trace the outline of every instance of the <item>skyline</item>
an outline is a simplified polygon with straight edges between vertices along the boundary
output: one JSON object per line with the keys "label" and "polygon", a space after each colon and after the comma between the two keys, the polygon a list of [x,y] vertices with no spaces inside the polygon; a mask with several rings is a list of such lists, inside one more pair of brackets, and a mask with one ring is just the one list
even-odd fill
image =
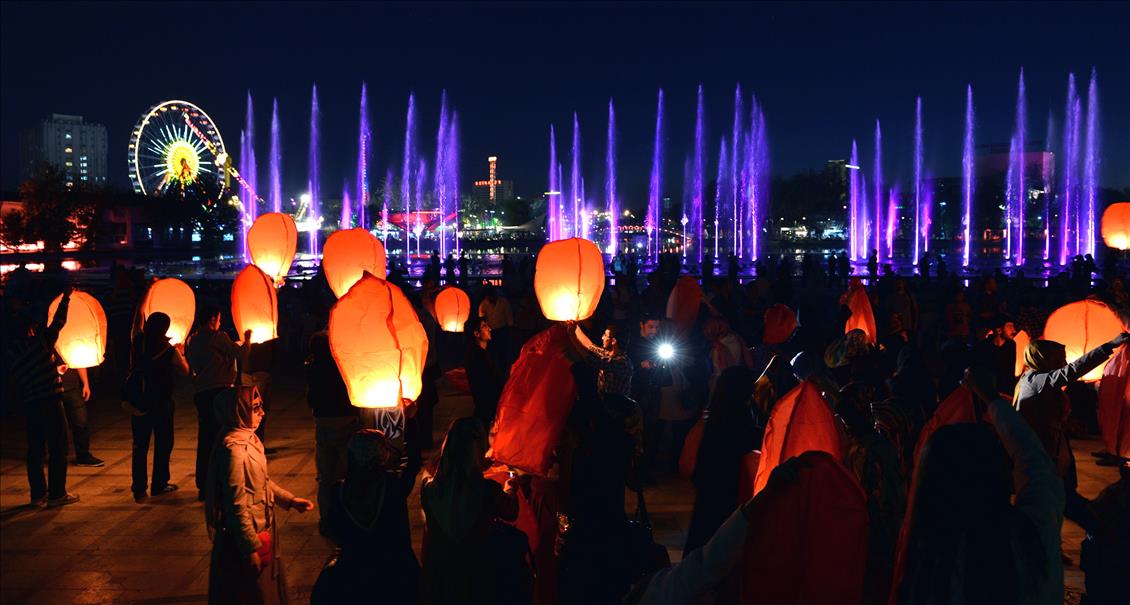
{"label": "skyline", "polygon": [[[860,156],[874,156],[868,140],[876,118],[884,124],[883,173],[889,183],[908,183],[912,175],[914,98],[923,96],[925,162],[935,176],[960,175],[966,88],[971,83],[977,107],[977,145],[1007,146],[1014,125],[1015,81],[1021,67],[1026,71],[1030,139],[1040,140],[1050,111],[1060,125],[1068,70],[1085,80],[1093,66],[1098,70],[1102,127],[1100,182],[1105,186],[1130,186],[1130,136],[1130,112],[1118,112],[1118,100],[1130,96],[1130,55],[1116,52],[1116,23],[1130,8],[1114,5],[1000,5],[890,6],[788,6],[586,5],[582,12],[565,5],[329,5],[307,18],[357,33],[359,21],[344,18],[359,11],[387,22],[428,23],[433,39],[452,42],[424,47],[397,45],[419,35],[418,28],[388,29],[371,44],[323,44],[329,36],[315,32],[309,49],[271,46],[274,59],[249,58],[239,45],[261,48],[277,24],[295,18],[299,5],[281,5],[267,15],[255,5],[199,5],[200,18],[216,17],[251,30],[233,38],[220,36],[229,65],[214,64],[215,51],[193,50],[199,71],[176,72],[175,52],[165,49],[136,57],[137,69],[153,75],[141,80],[107,72],[107,84],[82,86],[97,73],[77,72],[67,81],[50,45],[33,61],[22,50],[37,30],[16,25],[28,18],[42,18],[42,7],[6,2],[2,10],[3,87],[22,93],[0,97],[4,191],[18,186],[18,134],[50,113],[74,113],[107,126],[110,184],[126,187],[126,143],[133,124],[147,107],[177,97],[201,105],[219,125],[229,151],[236,154],[249,90],[256,106],[256,155],[267,157],[272,100],[278,98],[283,152],[283,191],[294,197],[306,181],[310,86],[317,83],[322,111],[322,190],[336,198],[337,184],[350,180],[356,171],[357,103],[362,81],[368,82],[374,170],[378,176],[401,161],[407,95],[414,92],[422,152],[433,153],[442,89],[461,121],[463,193],[485,170],[488,155],[499,156],[500,177],[516,182],[516,193],[529,196],[544,192],[550,124],[557,128],[559,156],[576,111],[585,143],[583,170],[591,182],[602,182],[608,98],[616,102],[620,198],[637,210],[646,199],[655,115],[654,94],[662,86],[666,100],[664,194],[675,198],[681,189],[683,156],[692,152],[697,85],[705,90],[707,175],[718,165],[713,153],[729,125],[734,84],[755,95],[765,109],[774,176],[821,168],[828,160],[847,158],[852,138],[860,140]],[[161,12],[183,15],[186,5],[147,7],[145,13],[122,15],[125,5],[68,5],[60,27],[81,46],[103,38],[108,45],[90,50],[92,61],[112,52],[126,36],[101,35]],[[478,25],[493,23],[499,31],[527,32],[534,21],[565,30],[580,13],[600,16],[583,23],[592,45],[539,46],[535,35],[524,51],[499,52],[504,42],[484,43],[480,52],[459,52]],[[1051,42],[1000,39],[1013,52],[992,51],[1001,59],[987,66],[961,60],[991,51],[976,32],[993,14],[1009,13],[1019,24],[1046,19],[1056,10],[1065,35]],[[660,34],[690,17],[720,23],[721,35],[738,28],[725,15],[779,23],[751,45],[706,33],[660,47],[624,24],[644,22]],[[914,52],[870,56],[893,41],[868,41],[868,31],[889,29],[894,37],[910,37],[927,22],[943,37],[968,25],[968,48],[949,48],[929,38]],[[861,30],[846,39],[861,57],[855,64],[827,52],[846,40],[827,31],[844,14]],[[463,68],[488,56],[501,65],[481,78]],[[786,40],[790,33],[828,34],[805,40]],[[973,24],[960,23],[972,11],[985,17]],[[768,60],[775,50],[796,54]],[[874,63],[867,71],[842,67]],[[373,54],[368,61],[349,52]],[[267,182],[262,162],[258,181]],[[896,72],[909,77],[890,82]]]}

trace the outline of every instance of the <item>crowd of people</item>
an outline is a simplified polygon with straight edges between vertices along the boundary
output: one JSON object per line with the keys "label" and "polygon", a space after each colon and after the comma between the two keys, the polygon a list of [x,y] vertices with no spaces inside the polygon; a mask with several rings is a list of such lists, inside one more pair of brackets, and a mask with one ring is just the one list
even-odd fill
{"label": "crowd of people", "polygon": [[[213,542],[209,603],[281,603],[288,595],[277,539],[276,508],[317,514],[319,533],[336,548],[311,591],[313,603],[1063,603],[1064,592],[1061,526],[1065,518],[1086,530],[1082,561],[1089,604],[1130,603],[1130,462],[1113,452],[1096,452],[1101,464],[1119,467],[1120,479],[1091,501],[1079,493],[1070,436],[1097,432],[1096,385],[1079,380],[1130,341],[1126,332],[1069,362],[1062,344],[1034,338],[1021,352],[1023,370],[1016,375],[1016,333],[1041,334],[1049,313],[1066,302],[1097,296],[1127,323],[1130,295],[1112,263],[1093,281],[1094,261],[1042,283],[1000,271],[968,278],[926,264],[917,276],[899,276],[873,259],[858,276],[841,257],[766,258],[749,280],[740,278],[736,259],[704,259],[689,317],[672,316],[669,303],[686,268],[682,257],[666,255],[645,275],[636,260],[618,257],[594,316],[565,324],[563,345],[576,391],[545,472],[509,467],[489,457],[509,375],[531,337],[548,328],[533,291],[533,258],[505,259],[498,281],[472,283],[464,265],[432,259],[417,283],[395,266],[388,277],[409,295],[430,342],[420,398],[404,404],[401,434],[376,429],[370,412],[353,407],[325,330],[333,297],[321,275],[279,290],[279,340],[259,345],[229,331],[227,282],[195,283],[198,313],[186,343],[169,341],[169,315],[135,311],[148,283],[143,272],[115,266],[99,297],[110,321],[107,361],[98,371],[68,369],[53,348],[68,311],[71,287],[16,272],[5,281],[5,401],[27,417],[27,470],[31,505],[50,508],[80,501],[66,486],[69,426],[78,465],[96,466],[83,404],[97,387],[120,392],[133,440],[131,493],[138,503],[178,490],[169,474],[177,384],[189,384],[198,418],[194,482]],[[264,420],[269,417],[272,372],[282,358],[304,358],[317,473],[317,497],[301,499],[270,479]],[[790,421],[773,411],[803,388],[834,418],[833,445],[783,460],[753,489],[751,461]],[[681,471],[695,493],[679,564],[652,538],[645,493],[658,482],[670,482]],[[463,286],[477,303],[460,336],[441,332],[435,319],[434,300],[444,283]],[[441,380],[470,394],[473,411],[437,433],[434,421]],[[409,496],[417,489],[425,523],[422,553],[412,550]],[[44,308],[60,290],[64,296],[49,326]]]}

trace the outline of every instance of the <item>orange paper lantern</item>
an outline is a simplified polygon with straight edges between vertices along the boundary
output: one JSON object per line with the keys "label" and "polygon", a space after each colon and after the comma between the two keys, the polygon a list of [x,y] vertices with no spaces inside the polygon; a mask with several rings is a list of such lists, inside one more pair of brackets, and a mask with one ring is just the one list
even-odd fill
{"label": "orange paper lantern", "polygon": [[416,400],[422,389],[422,371],[429,344],[425,331],[411,303],[397,286],[366,273],[331,309],[329,323],[329,336],[331,351],[347,387],[351,403],[361,408],[389,408],[399,406],[402,400]]}
{"label": "orange paper lantern", "polygon": [[361,278],[365,272],[383,280],[387,274],[385,248],[379,239],[362,227],[333,232],[326,241],[323,248],[322,266],[328,283],[337,298],[342,298]]}
{"label": "orange paper lantern", "polygon": [[697,318],[702,296],[702,290],[697,280],[693,277],[684,275],[678,279],[675,286],[670,294],[667,302],[666,317],[671,320],[682,330],[689,328]]}
{"label": "orange paper lantern", "polygon": [[248,265],[239,274],[233,283],[231,297],[232,317],[240,337],[248,330],[252,332],[251,343],[258,344],[277,338],[277,293],[272,279],[255,265]]}
{"label": "orange paper lantern", "polygon": [[845,323],[844,334],[856,329],[863,330],[867,337],[869,343],[873,344],[877,343],[877,332],[875,319],[869,297],[859,278],[853,277],[849,283],[849,290],[841,297],[841,303],[847,306],[852,313]]}
{"label": "orange paper lantern", "polygon": [[1101,234],[1107,246],[1120,250],[1130,249],[1130,202],[1120,202],[1109,205],[1103,213],[1101,221]]}
{"label": "orange paper lantern", "polygon": [[195,294],[191,287],[181,280],[174,278],[165,278],[153,282],[148,289],[140,307],[142,323],[154,312],[162,312],[170,317],[170,326],[166,333],[173,345],[185,342],[193,324],[195,315]]}
{"label": "orange paper lantern", "polygon": [[1026,331],[1020,329],[1014,337],[1015,351],[1015,363],[1014,374],[1017,378],[1022,375],[1025,369],[1025,364],[1024,360],[1025,352],[1031,340]]}
{"label": "orange paper lantern", "polygon": [[599,249],[593,242],[580,238],[573,238],[546,243],[538,254],[534,279],[534,289],[541,309],[546,318],[552,321],[584,320],[591,316],[596,308],[604,288],[604,259]]}
{"label": "orange paper lantern", "polygon": [[1102,437],[1107,452],[1126,458],[1130,458],[1130,350],[1124,348],[1111,358],[1105,369],[1099,386],[1097,414]]}
{"label": "orange paper lantern", "polygon": [[[1114,312],[1103,303],[1096,300],[1088,299],[1067,304],[1052,313],[1046,323],[1043,339],[1053,341],[1064,345],[1068,363],[1076,360],[1086,352],[1113,339],[1127,328]],[[1087,373],[1081,380],[1088,382],[1098,381],[1102,376],[1105,363]]]}
{"label": "orange paper lantern", "polygon": [[791,337],[797,326],[797,321],[795,312],[787,306],[782,304],[775,304],[764,312],[764,326],[763,343],[770,345],[783,343]]}
{"label": "orange paper lantern", "polygon": [[253,263],[274,280],[276,284],[282,284],[292,264],[297,248],[297,231],[295,223],[290,215],[278,212],[260,215],[247,232],[247,247]]}
{"label": "orange paper lantern", "polygon": [[[55,346],[60,356],[69,367],[78,369],[93,367],[103,363],[108,333],[106,314],[95,298],[86,292],[75,291],[71,293],[66,320],[58,336]],[[63,295],[59,295],[49,306],[47,322],[50,326]]]}
{"label": "orange paper lantern", "polygon": [[435,317],[442,330],[448,332],[464,332],[464,323],[468,320],[470,313],[470,300],[467,294],[457,287],[449,286],[441,290],[435,298]]}
{"label": "orange paper lantern", "polygon": [[834,456],[836,460],[843,460],[843,448],[835,419],[831,410],[814,384],[805,380],[781,397],[774,406],[765,429],[760,458],[754,484],[754,494],[760,492],[765,486],[772,471],[782,463],[809,450],[824,451]]}

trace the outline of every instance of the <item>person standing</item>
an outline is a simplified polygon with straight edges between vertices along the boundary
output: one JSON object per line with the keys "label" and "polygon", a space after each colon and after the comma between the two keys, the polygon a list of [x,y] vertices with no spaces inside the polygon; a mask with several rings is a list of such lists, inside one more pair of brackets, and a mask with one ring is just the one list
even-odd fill
{"label": "person standing", "polygon": [[[66,321],[71,293],[69,288],[64,293],[50,325],[43,327],[29,322],[23,334],[25,338],[14,346],[13,359],[6,377],[7,386],[18,389],[12,398],[25,404],[27,415],[27,442],[26,463],[31,505],[35,507],[62,506],[77,502],[80,498],[66,490],[67,466],[67,426],[62,400],[62,380],[57,368],[58,361],[55,344]],[[47,478],[44,477],[44,452],[49,454]]]}
{"label": "person standing", "polygon": [[314,508],[312,501],[297,497],[270,480],[265,450],[255,432],[265,412],[253,382],[249,380],[238,388],[224,390],[215,398],[215,413],[222,426],[221,434],[211,460],[206,489],[205,516],[213,542],[210,560],[208,602],[214,605],[274,605],[287,601],[286,583],[278,551],[275,506],[304,513]]}
{"label": "person standing", "polygon": [[346,475],[348,457],[347,446],[351,438],[359,429],[359,409],[351,405],[347,388],[330,350],[328,331],[318,331],[311,336],[309,347],[310,354],[306,362],[307,390],[306,397],[313,414],[315,423],[315,451],[316,479],[318,484],[317,501],[319,509],[319,531],[326,536],[328,515],[334,488]]}
{"label": "person standing", "polygon": [[514,322],[509,301],[500,295],[497,288],[493,286],[489,286],[484,289],[484,297],[478,308],[478,315],[485,318],[489,324],[492,332],[491,351],[499,363],[508,368],[512,360],[510,329]]}
{"label": "person standing", "polygon": [[643,452],[641,473],[644,483],[653,483],[659,443],[662,433],[662,425],[659,417],[660,395],[660,387],[672,385],[671,373],[659,356],[657,337],[661,321],[653,317],[644,316],[639,323],[638,337],[632,340],[627,356],[633,361],[631,388],[631,398],[639,404],[643,422]]}
{"label": "person standing", "polygon": [[192,372],[194,393],[194,402],[198,415],[198,430],[196,452],[195,481],[198,492],[198,499],[203,500],[210,454],[214,445],[219,428],[214,411],[214,399],[221,391],[234,385],[237,377],[239,367],[245,365],[250,348],[250,330],[245,332],[242,345],[237,345],[221,328],[221,310],[217,307],[209,306],[204,308],[200,316],[202,323],[188,341],[185,353]]}
{"label": "person standing", "polygon": [[91,391],[87,368],[74,369],[61,365],[63,392],[62,396],[66,418],[71,430],[75,449],[75,465],[82,467],[104,467],[104,461],[92,455],[90,451],[90,433],[86,406],[91,396]]}
{"label": "person standing", "polygon": [[464,332],[473,336],[467,340],[464,364],[474,408],[474,417],[479,419],[485,427],[490,427],[493,422],[499,401],[508,375],[487,352],[492,336],[491,328],[485,318],[476,317],[466,321]]}
{"label": "person standing", "polygon": [[153,468],[150,495],[156,496],[176,491],[179,487],[170,481],[170,460],[174,442],[173,414],[175,406],[173,395],[176,376],[188,376],[189,366],[182,352],[183,344],[171,345],[167,334],[171,321],[166,313],[154,312],[146,319],[138,343],[134,348],[132,371],[142,373],[143,382],[141,414],[131,415],[132,451],[132,491],[135,501],[140,503],[146,498],[147,478],[147,460],[151,438],[153,442]]}

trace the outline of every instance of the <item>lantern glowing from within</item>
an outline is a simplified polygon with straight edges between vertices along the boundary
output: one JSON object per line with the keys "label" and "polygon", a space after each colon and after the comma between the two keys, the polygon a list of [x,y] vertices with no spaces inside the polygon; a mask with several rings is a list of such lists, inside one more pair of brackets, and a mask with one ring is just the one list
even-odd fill
{"label": "lantern glowing from within", "polygon": [[[1127,329],[1116,314],[1104,304],[1096,300],[1088,299],[1067,304],[1052,313],[1046,323],[1043,339],[1053,341],[1065,345],[1067,362],[1075,361],[1086,352],[1113,339]],[[1082,381],[1093,382],[1101,379],[1106,362],[1082,376]]]}
{"label": "lantern glowing from within", "polygon": [[346,384],[351,403],[358,408],[389,408],[399,406],[402,400],[416,400],[422,389],[422,371],[428,348],[427,336],[411,303],[397,286],[367,273],[331,308],[328,330],[331,352]]}
{"label": "lantern glowing from within", "polygon": [[1111,205],[1104,211],[1101,220],[1101,235],[1107,246],[1120,250],[1130,249],[1130,202],[1119,202]]}
{"label": "lantern glowing from within", "polygon": [[383,280],[387,274],[385,249],[379,238],[362,228],[335,231],[326,241],[323,248],[322,266],[328,283],[337,298],[344,296],[362,277],[365,272]]}
{"label": "lantern glowing from within", "polygon": [[449,286],[440,291],[435,298],[435,313],[436,319],[442,330],[448,332],[464,332],[464,323],[468,320],[470,313],[470,300],[467,294],[457,287]]}
{"label": "lantern glowing from within", "polygon": [[579,237],[547,243],[540,250],[536,264],[534,280],[535,293],[542,311],[546,318],[552,321],[584,320],[591,316],[596,308],[604,288],[604,260],[599,248],[591,241]]}
{"label": "lantern glowing from within", "polygon": [[1024,372],[1026,367],[1024,359],[1026,350],[1031,340],[1027,332],[1023,330],[1019,330],[1016,334],[1013,339],[1015,347],[1015,362],[1014,375],[1019,378]]}
{"label": "lantern glowing from within", "polygon": [[297,231],[295,223],[290,215],[277,212],[260,215],[247,232],[247,247],[253,263],[274,280],[275,284],[282,284],[292,264],[297,248]]}
{"label": "lantern glowing from within", "polygon": [[193,324],[195,313],[195,294],[191,287],[181,280],[174,278],[166,278],[155,281],[150,285],[142,302],[140,309],[143,323],[153,312],[162,312],[170,317],[170,326],[166,333],[173,345],[185,342]]}
{"label": "lantern glowing from within", "polygon": [[277,293],[271,278],[255,265],[248,265],[238,275],[232,284],[231,303],[233,320],[241,339],[246,330],[251,330],[251,343],[258,344],[277,338]]}
{"label": "lantern glowing from within", "polygon": [[[103,363],[108,333],[106,316],[101,306],[95,298],[85,292],[75,291],[71,293],[66,320],[59,334],[55,347],[60,356],[69,367],[78,369],[93,367]],[[47,324],[51,324],[62,298],[60,294],[49,306]]]}

